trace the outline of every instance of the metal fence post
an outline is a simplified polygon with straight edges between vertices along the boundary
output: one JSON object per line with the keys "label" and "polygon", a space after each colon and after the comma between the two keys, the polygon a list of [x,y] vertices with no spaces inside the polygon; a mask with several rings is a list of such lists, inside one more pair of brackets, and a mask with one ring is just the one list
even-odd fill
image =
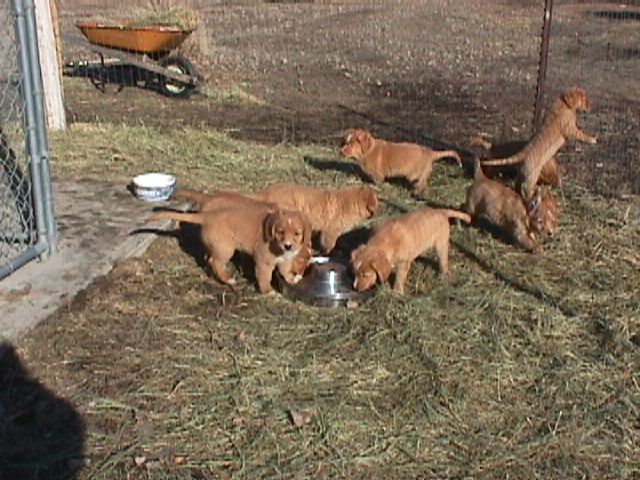
{"label": "metal fence post", "polygon": [[533,132],[537,131],[542,121],[542,104],[544,99],[544,95],[548,58],[549,42],[550,38],[551,24],[553,4],[553,0],[545,0],[545,5],[543,26],[538,73],[538,77],[536,87],[536,95],[534,111]]}
{"label": "metal fence post", "polygon": [[[28,165],[29,181],[23,176],[17,163],[19,156],[9,143],[3,145],[4,157],[0,159],[0,167],[6,168],[14,162],[13,171],[5,170],[10,182],[13,175],[19,179],[14,181],[27,186],[19,192],[10,192],[15,198],[16,205],[28,205],[31,212],[30,221],[22,227],[27,230],[23,238],[9,234],[2,237],[0,241],[11,242],[19,242],[25,244],[25,250],[9,260],[0,259],[0,279],[10,274],[31,260],[55,251],[57,240],[57,234],[53,208],[49,167],[49,154],[43,103],[43,90],[37,50],[37,39],[35,27],[35,13],[32,0],[10,0],[14,17],[13,26],[20,79],[14,84],[22,101],[22,107],[15,120],[21,124],[24,138],[23,157]],[[6,140],[3,133],[2,141]]]}
{"label": "metal fence post", "polygon": [[40,171],[38,177],[40,184],[34,187],[42,192],[42,212],[44,216],[49,254],[57,251],[57,230],[54,213],[52,189],[49,164],[50,158],[46,125],[46,118],[44,110],[44,93],[38,47],[35,8],[33,0],[25,0],[24,4],[26,23],[26,33],[29,50],[29,58],[31,62],[32,93],[33,97],[35,129],[38,147],[38,167]]}

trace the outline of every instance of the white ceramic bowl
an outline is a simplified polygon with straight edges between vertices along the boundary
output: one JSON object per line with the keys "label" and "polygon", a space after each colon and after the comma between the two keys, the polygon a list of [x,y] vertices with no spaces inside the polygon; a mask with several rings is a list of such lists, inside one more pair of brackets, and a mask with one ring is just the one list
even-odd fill
{"label": "white ceramic bowl", "polygon": [[136,176],[133,180],[133,190],[136,197],[146,201],[155,202],[168,200],[175,191],[176,184],[176,180],[174,176],[162,173],[149,173]]}

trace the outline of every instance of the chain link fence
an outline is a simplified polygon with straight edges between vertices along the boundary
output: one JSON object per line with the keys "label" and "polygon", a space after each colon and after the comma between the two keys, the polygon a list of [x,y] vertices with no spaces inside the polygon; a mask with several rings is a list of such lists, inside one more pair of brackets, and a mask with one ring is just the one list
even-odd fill
{"label": "chain link fence", "polygon": [[33,3],[23,2],[19,0],[0,0],[0,28],[4,37],[0,45],[0,280],[27,262],[55,249],[55,224],[51,202],[51,191],[48,167],[46,132],[43,113],[42,98],[37,93],[42,91],[37,53],[37,46]]}
{"label": "chain link fence", "polygon": [[14,18],[10,3],[4,0],[0,7],[0,29],[11,38],[7,41],[0,42],[0,125],[0,230],[2,237],[0,241],[0,259],[7,259],[17,256],[24,248],[35,244],[35,235],[34,214],[31,202],[31,183],[28,173],[28,159],[24,146],[24,138],[25,134],[22,120],[24,116],[24,105],[20,93],[23,78],[18,69],[18,47],[13,35],[14,30],[13,23]]}

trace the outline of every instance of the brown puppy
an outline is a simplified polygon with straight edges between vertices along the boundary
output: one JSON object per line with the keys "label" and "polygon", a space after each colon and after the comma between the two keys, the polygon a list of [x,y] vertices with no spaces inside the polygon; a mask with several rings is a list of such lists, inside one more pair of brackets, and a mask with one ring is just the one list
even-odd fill
{"label": "brown puppy", "polygon": [[283,208],[300,211],[306,214],[310,220],[314,231],[320,232],[320,243],[325,253],[331,252],[334,248],[338,238],[378,212],[380,204],[376,191],[371,186],[359,186],[334,189],[324,189],[292,183],[278,183],[270,186],[261,191],[250,195],[251,198],[274,203]]}
{"label": "brown puppy", "polygon": [[[173,198],[177,200],[184,200],[194,202],[200,211],[212,211],[221,208],[233,207],[256,208],[261,208],[264,204],[268,204],[274,211],[279,208],[275,203],[262,202],[233,191],[219,191],[212,194],[199,192],[192,190],[182,189],[175,192]],[[291,261],[282,261],[277,264],[277,270],[288,283],[296,283],[301,279],[312,256],[311,249],[305,246]]]}
{"label": "brown puppy", "polygon": [[531,229],[535,234],[545,238],[550,238],[554,236],[556,232],[559,219],[560,207],[556,198],[547,187],[539,186],[534,193],[534,202],[529,202],[529,213]]}
{"label": "brown puppy", "polygon": [[414,143],[396,143],[374,138],[368,131],[359,129],[349,129],[345,135],[345,143],[341,149],[341,154],[346,157],[354,159],[371,178],[375,184],[381,184],[386,178],[402,177],[407,179],[414,184],[414,194],[419,195],[425,191],[435,161],[450,157],[455,158],[461,167],[463,163],[458,153],[453,150],[436,151]]}
{"label": "brown puppy", "polygon": [[[367,186],[348,187],[337,189],[324,189],[292,183],[278,183],[270,186],[259,192],[243,194],[250,201],[260,201],[278,205],[280,208],[303,212],[310,219],[313,230],[321,232],[320,242],[323,249],[327,254],[334,248],[337,240],[342,234],[349,231],[362,222],[376,214],[381,204],[373,187]],[[212,194],[204,194],[188,190],[180,190],[175,193],[175,198],[194,201],[200,204],[200,210],[205,211],[210,210],[228,202],[235,202],[240,194],[233,192],[219,192]]]}
{"label": "brown puppy", "polygon": [[352,252],[351,261],[355,277],[354,288],[361,292],[374,286],[378,281],[385,282],[395,268],[396,272],[393,289],[403,295],[407,276],[412,263],[419,255],[432,248],[436,249],[441,275],[447,275],[449,267],[448,262],[450,229],[449,218],[458,218],[469,224],[471,218],[466,213],[454,210],[424,208],[386,221],[377,227],[373,235],[366,244],[360,246]]}
{"label": "brown puppy", "polygon": [[488,222],[509,234],[514,241],[530,252],[539,252],[541,248],[536,240],[536,233],[546,230],[554,233],[557,221],[557,213],[545,210],[556,199],[547,200],[546,205],[542,201],[543,190],[537,189],[531,200],[526,202],[513,190],[499,182],[487,178],[484,174],[478,158],[476,156],[474,166],[474,181],[467,191],[466,209],[476,223],[480,216],[485,218]]}
{"label": "brown puppy", "polygon": [[[515,155],[525,147],[527,143],[526,141],[512,141],[495,144],[481,137],[477,137],[471,140],[471,146],[477,146],[481,148],[482,152],[478,153],[483,160],[499,159]],[[552,157],[543,167],[540,173],[537,183],[539,185],[548,185],[558,187],[561,185],[561,181],[562,171],[555,157]],[[489,178],[494,178],[498,176],[516,177],[518,170],[518,165],[508,165],[504,166],[487,166],[483,168],[485,175]]]}
{"label": "brown puppy", "polygon": [[507,158],[490,160],[482,163],[483,166],[500,166],[520,164],[517,181],[519,190],[524,199],[530,199],[533,194],[541,172],[545,165],[549,162],[568,140],[573,139],[592,144],[597,142],[596,138],[584,132],[577,126],[578,112],[588,112],[591,108],[590,102],[585,91],[579,88],[571,88],[565,92],[554,103],[547,113],[539,130],[520,152]]}
{"label": "brown puppy", "polygon": [[278,270],[287,283],[294,284],[298,283],[303,277],[309,265],[310,265],[313,254],[313,250],[305,244],[303,246],[292,260],[280,263],[278,266]]}
{"label": "brown puppy", "polygon": [[271,284],[273,271],[279,263],[291,262],[304,246],[310,247],[311,235],[310,223],[303,213],[274,209],[272,205],[256,202],[251,209],[245,206],[223,207],[209,212],[189,213],[166,211],[152,216],[150,220],[171,219],[201,225],[201,239],[208,252],[207,261],[216,277],[224,283],[231,285],[235,284],[235,280],[227,270],[227,265],[236,251],[242,251],[253,256],[255,264],[255,273],[260,293],[269,293],[273,290]]}

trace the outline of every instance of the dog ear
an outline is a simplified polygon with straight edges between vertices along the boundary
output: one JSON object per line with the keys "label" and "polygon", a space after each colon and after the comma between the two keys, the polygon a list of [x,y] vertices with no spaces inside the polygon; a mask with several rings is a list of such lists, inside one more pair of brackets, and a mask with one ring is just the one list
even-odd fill
{"label": "dog ear", "polygon": [[376,273],[378,277],[381,282],[385,282],[389,277],[391,273],[392,269],[391,263],[389,261],[384,255],[380,255],[372,260],[370,264],[372,268]]}
{"label": "dog ear", "polygon": [[364,153],[372,148],[373,138],[369,131],[361,130],[357,132],[356,140],[360,143],[362,149]]}
{"label": "dog ear", "polygon": [[362,262],[357,259],[359,258],[357,258],[364,248],[364,244],[351,251],[350,258],[351,262],[354,272],[359,268],[362,263]]}
{"label": "dog ear", "polygon": [[368,186],[364,186],[363,190],[365,198],[366,206],[367,211],[373,216],[378,212],[380,205],[379,198],[378,200],[377,192],[372,188]]}
{"label": "dog ear", "polygon": [[277,222],[281,219],[281,210],[276,210],[276,211],[269,213],[265,218],[263,225],[263,238],[266,243],[271,242],[275,237],[275,230]]}
{"label": "dog ear", "polygon": [[542,192],[541,188],[536,188],[536,189],[531,199],[527,201],[527,210],[530,216],[538,214],[542,203]]}

